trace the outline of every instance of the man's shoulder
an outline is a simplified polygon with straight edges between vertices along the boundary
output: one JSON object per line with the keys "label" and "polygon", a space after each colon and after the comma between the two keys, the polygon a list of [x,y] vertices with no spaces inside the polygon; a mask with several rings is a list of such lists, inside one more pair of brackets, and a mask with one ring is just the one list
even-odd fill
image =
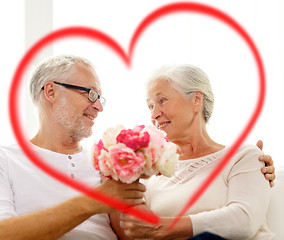
{"label": "man's shoulder", "polygon": [[8,154],[17,153],[22,153],[22,150],[18,144],[11,144],[13,145],[5,146],[0,146],[0,157]]}
{"label": "man's shoulder", "polygon": [[0,168],[2,169],[6,168],[9,166],[11,161],[13,161],[13,159],[17,159],[19,156],[24,155],[19,145],[17,144],[12,144],[14,145],[4,146],[0,146]]}

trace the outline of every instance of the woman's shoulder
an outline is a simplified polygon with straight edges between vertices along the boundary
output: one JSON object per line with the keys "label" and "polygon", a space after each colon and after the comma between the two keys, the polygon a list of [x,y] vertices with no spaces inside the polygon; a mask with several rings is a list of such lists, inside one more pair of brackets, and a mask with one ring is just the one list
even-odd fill
{"label": "woman's shoulder", "polygon": [[242,167],[249,168],[261,167],[264,164],[258,160],[258,157],[262,154],[264,154],[262,152],[257,146],[249,144],[244,144],[246,145],[242,145],[235,153],[232,158],[230,162],[230,164],[228,164],[228,168],[235,167],[233,168],[237,167],[244,168]]}
{"label": "woman's shoulder", "polygon": [[[263,154],[261,150],[255,145],[249,144],[245,144],[241,146],[236,150],[234,152],[232,155],[231,159],[234,159],[234,161],[237,161],[243,158],[255,156],[259,156],[259,155]],[[231,151],[233,146],[226,145],[223,149],[214,153],[204,156],[203,159],[206,158],[217,158],[215,159],[220,160],[222,159]]]}
{"label": "woman's shoulder", "polygon": [[259,155],[263,154],[261,150],[255,145],[250,144],[246,144],[244,145],[243,145],[237,150],[236,154],[240,156],[240,157],[242,156],[246,157],[244,156],[250,156],[255,155],[259,156]]}

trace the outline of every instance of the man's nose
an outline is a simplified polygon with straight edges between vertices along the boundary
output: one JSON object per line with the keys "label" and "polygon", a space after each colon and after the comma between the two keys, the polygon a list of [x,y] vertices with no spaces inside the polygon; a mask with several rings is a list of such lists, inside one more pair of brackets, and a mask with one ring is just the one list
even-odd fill
{"label": "man's nose", "polygon": [[96,109],[100,112],[104,111],[103,110],[103,107],[99,99],[97,99],[93,104],[92,102],[92,107]]}

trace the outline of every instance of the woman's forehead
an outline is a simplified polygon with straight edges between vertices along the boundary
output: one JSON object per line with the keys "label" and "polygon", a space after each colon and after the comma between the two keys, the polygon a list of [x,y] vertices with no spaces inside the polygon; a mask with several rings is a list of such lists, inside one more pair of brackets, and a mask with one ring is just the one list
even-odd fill
{"label": "woman's forehead", "polygon": [[171,82],[167,80],[163,79],[158,79],[160,80],[155,81],[151,84],[148,86],[147,95],[147,101],[150,101],[151,99],[159,97],[161,95],[166,94],[164,95],[173,94],[180,94],[180,92],[176,90]]}
{"label": "woman's forehead", "polygon": [[148,93],[152,91],[159,91],[159,89],[164,89],[171,88],[172,86],[172,84],[167,80],[163,78],[160,78],[156,79],[152,81],[148,84],[148,88],[147,91]]}

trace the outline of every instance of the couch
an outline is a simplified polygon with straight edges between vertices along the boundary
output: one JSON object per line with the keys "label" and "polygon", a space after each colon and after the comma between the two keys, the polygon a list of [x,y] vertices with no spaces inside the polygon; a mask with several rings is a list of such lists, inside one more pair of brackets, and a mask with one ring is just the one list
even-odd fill
{"label": "couch", "polygon": [[280,166],[276,171],[276,174],[275,185],[272,189],[272,194],[270,203],[269,208],[267,214],[267,222],[269,229],[275,233],[276,234],[275,239],[276,240],[284,240],[284,166]]}

